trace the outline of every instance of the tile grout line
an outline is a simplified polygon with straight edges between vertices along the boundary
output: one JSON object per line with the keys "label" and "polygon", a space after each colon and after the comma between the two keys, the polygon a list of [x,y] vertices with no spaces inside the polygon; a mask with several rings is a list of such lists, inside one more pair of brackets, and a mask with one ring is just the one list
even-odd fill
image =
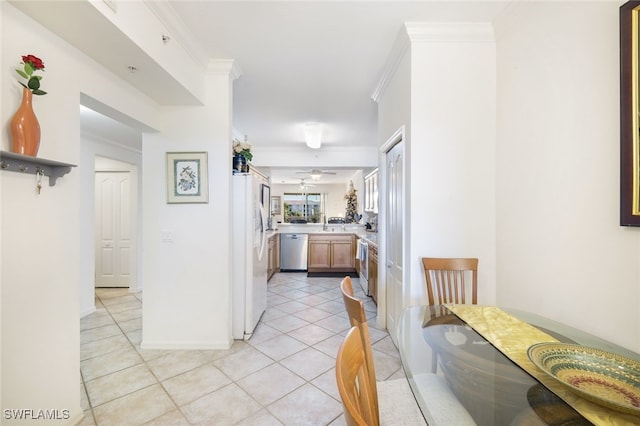
{"label": "tile grout line", "polygon": [[[301,300],[316,296],[323,298],[320,304],[338,303],[339,293],[335,291],[336,287],[335,283],[328,280],[308,281],[301,277],[289,277],[285,280],[269,283],[269,296],[276,296],[278,301],[275,305],[268,304],[267,309],[272,308],[282,312],[281,316],[266,321],[261,318],[261,324],[278,333],[263,340],[256,342],[247,341],[245,347],[225,354],[193,367],[166,378],[165,381],[169,380],[207,365],[214,366],[230,383],[205,394],[199,395],[194,399],[179,405],[145,359],[136,348],[136,346],[113,315],[109,306],[104,301],[97,292],[96,296],[122,335],[127,339],[128,347],[133,349],[143,362],[135,365],[144,365],[156,382],[142,388],[132,391],[111,400],[103,402],[101,405],[149,387],[158,384],[162,391],[169,399],[174,408],[152,419],[146,420],[145,423],[153,422],[175,410],[181,415],[183,419],[190,423],[183,410],[188,404],[192,404],[196,401],[233,384],[237,386],[243,393],[247,397],[259,407],[257,411],[247,415],[237,421],[241,423],[261,412],[267,413],[275,419],[286,425],[287,421],[277,415],[277,411],[272,411],[271,407],[305,386],[310,386],[316,391],[341,405],[340,401],[313,382],[319,379],[333,368],[330,364],[329,368],[319,367],[318,371],[312,371],[313,376],[308,379],[302,376],[292,368],[295,364],[286,365],[281,362],[310,349],[324,356],[335,358],[325,351],[329,346],[322,350],[315,346],[344,334],[348,329],[336,331],[337,327],[327,328],[328,324],[317,324],[323,320],[333,318],[336,322],[349,320],[329,305],[324,308],[317,308],[318,304],[308,304]],[[264,404],[258,401],[252,393],[247,392],[240,382],[244,379],[275,365],[283,368],[297,378],[301,380],[300,384],[292,389],[288,389],[274,401]],[[253,349],[270,361],[269,365],[262,367],[255,371],[250,372],[235,380],[224,371],[216,366],[216,361],[235,354],[241,353],[249,348]],[[281,336],[286,336],[302,346],[290,353],[285,350],[286,355],[275,357],[264,351],[259,346]],[[312,325],[326,331],[329,335],[310,344],[291,334],[296,331]],[[268,324],[274,320],[286,316],[297,318],[306,323],[285,332]],[[315,308],[328,314],[312,321],[296,315],[310,308]],[[299,303],[306,307],[291,313],[278,309],[278,306],[291,302]],[[98,424],[83,375],[81,374],[84,388],[95,425]],[[326,423],[330,424],[342,417],[342,411]],[[397,374],[401,366],[387,374],[387,379]],[[140,292],[133,295],[142,305],[143,301]],[[394,357],[386,351],[375,351],[386,356]],[[368,308],[367,312],[375,315],[376,311]],[[206,351],[199,351],[202,355],[207,356]],[[375,342],[381,342],[388,334]],[[308,291],[315,286],[314,291]],[[111,308],[120,304],[116,303]],[[156,359],[165,355],[159,355]]]}
{"label": "tile grout line", "polygon": [[[130,346],[140,358],[142,362],[141,364],[135,364],[135,366],[144,364],[153,376],[159,385],[159,381],[153,372],[148,366],[145,359],[140,355],[135,346],[129,337],[124,331],[120,325],[119,321],[115,319],[108,305],[106,305],[97,292],[96,296],[106,311],[120,331],[120,332],[127,341]],[[86,388],[86,383],[83,379],[83,381],[94,420],[94,424],[98,425],[98,423],[94,412],[94,408],[108,403],[154,385],[155,384],[151,384],[142,388],[129,392],[107,401],[105,401],[94,407],[91,401],[88,390]],[[107,375],[123,371],[134,366],[128,366],[108,373]],[[124,296],[116,296],[109,299],[112,299]],[[141,306],[143,302],[137,298]],[[90,380],[94,380],[105,376],[101,376]]]}
{"label": "tile grout line", "polygon": [[[176,410],[187,420],[186,416],[179,405],[168,391],[161,380],[159,379],[157,375],[149,365],[147,360],[140,354],[135,345],[120,325],[120,322],[114,318],[108,306],[103,303],[99,296],[98,297],[101,301],[101,302],[120,330],[129,343],[133,350],[137,353],[145,367],[146,367],[155,380],[156,382],[144,387],[119,396],[111,401],[121,398],[144,389],[146,389],[157,384],[161,387],[164,392],[174,405]],[[152,419],[142,424],[153,422],[167,413],[164,413]],[[211,360],[210,362],[180,373],[183,374],[210,363],[214,363]],[[143,301],[136,296],[135,296],[142,307]],[[121,371],[132,367],[130,366],[117,371]],[[95,423],[98,424],[94,416]],[[169,380],[170,378],[165,379]]]}

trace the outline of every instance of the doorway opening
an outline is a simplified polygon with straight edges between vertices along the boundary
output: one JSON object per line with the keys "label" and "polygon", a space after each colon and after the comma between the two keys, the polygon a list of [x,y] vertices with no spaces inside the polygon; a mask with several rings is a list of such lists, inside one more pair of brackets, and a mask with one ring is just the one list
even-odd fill
{"label": "doorway opening", "polygon": [[137,231],[137,166],[108,158],[96,156],[95,163],[95,287],[119,287],[134,288],[137,280],[137,267],[136,248],[138,244]]}
{"label": "doorway opening", "polygon": [[[81,154],[80,167],[83,183],[80,195],[84,201],[81,227],[86,231],[82,233],[80,304],[80,317],[96,311],[95,285],[113,285],[113,283],[102,283],[96,279],[97,275],[109,275],[102,272],[118,268],[128,276],[128,283],[118,276],[115,285],[126,285],[132,293],[142,291],[141,262],[141,231],[138,225],[141,221],[141,206],[139,202],[142,192],[142,180],[140,175],[142,168],[142,134],[154,130],[84,94],[81,94],[79,109],[81,141]],[[128,172],[128,188],[112,182],[111,189],[113,193],[108,195],[127,199],[129,203],[120,203],[120,208],[125,207],[131,211],[119,228],[112,227],[119,240],[118,245],[111,241],[112,249],[116,248],[119,256],[115,258],[106,256],[107,249],[98,257],[96,253],[97,241],[103,230],[97,231],[96,208],[101,204],[115,203],[115,197],[106,202],[102,194],[98,197],[96,190],[96,172],[113,173]],[[123,230],[129,235],[126,239],[122,234]],[[109,244],[103,240],[103,248]],[[124,239],[130,240],[126,245]]]}

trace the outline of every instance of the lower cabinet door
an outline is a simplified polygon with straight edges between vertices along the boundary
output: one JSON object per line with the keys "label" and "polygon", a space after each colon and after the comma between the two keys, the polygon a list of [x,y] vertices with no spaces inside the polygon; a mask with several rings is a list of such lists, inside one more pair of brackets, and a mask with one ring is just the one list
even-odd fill
{"label": "lower cabinet door", "polygon": [[354,265],[355,258],[353,254],[353,241],[332,241],[331,245],[332,257],[332,268],[355,268],[355,263]]}
{"label": "lower cabinet door", "polygon": [[308,269],[321,268],[327,269],[331,267],[331,245],[330,241],[326,240],[317,240],[309,239],[308,256]]}

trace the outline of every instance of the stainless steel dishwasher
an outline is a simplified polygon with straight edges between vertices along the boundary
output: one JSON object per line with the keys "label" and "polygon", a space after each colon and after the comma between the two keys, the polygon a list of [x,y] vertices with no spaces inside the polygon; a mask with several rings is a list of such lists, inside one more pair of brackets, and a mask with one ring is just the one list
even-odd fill
{"label": "stainless steel dishwasher", "polygon": [[284,272],[289,271],[307,271],[307,265],[308,241],[308,234],[292,233],[283,233],[281,236],[280,246],[281,250],[280,255],[280,270]]}

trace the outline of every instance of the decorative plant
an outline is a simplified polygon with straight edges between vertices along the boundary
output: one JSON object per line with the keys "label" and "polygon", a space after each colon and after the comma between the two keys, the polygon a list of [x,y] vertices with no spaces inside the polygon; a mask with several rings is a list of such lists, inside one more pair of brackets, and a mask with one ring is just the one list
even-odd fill
{"label": "decorative plant", "polygon": [[251,152],[252,145],[247,142],[247,137],[245,136],[244,142],[236,141],[233,142],[233,149],[234,155],[239,155],[245,157],[247,161],[251,161],[253,156]]}
{"label": "decorative plant", "polygon": [[48,93],[40,89],[40,81],[43,77],[40,75],[36,75],[35,72],[44,70],[45,66],[41,59],[33,55],[29,54],[29,55],[22,56],[23,69],[16,69],[16,71],[19,75],[27,80],[27,84],[20,82],[21,85],[26,88],[31,90],[34,95],[44,95]]}

